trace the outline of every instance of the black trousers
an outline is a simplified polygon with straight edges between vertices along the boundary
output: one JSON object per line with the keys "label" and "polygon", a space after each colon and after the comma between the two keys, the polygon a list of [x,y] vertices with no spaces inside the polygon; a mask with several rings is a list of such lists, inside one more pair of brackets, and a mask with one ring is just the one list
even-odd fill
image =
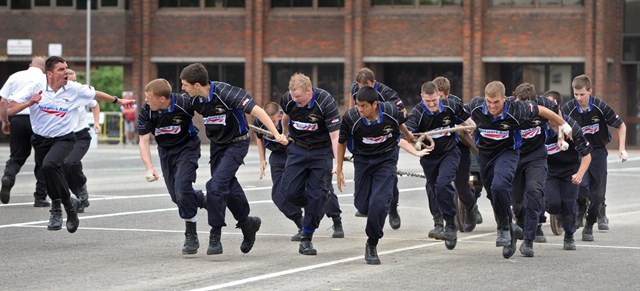
{"label": "black trousers", "polygon": [[[10,122],[10,128],[11,134],[9,135],[10,149],[10,157],[5,166],[4,176],[15,182],[16,176],[30,155],[32,146],[31,143],[31,139],[33,134],[29,115],[16,115],[9,118]],[[37,163],[34,172],[37,181],[34,197],[38,199],[45,199],[47,195],[44,179]]]}
{"label": "black trousers", "polygon": [[63,163],[72,150],[75,140],[75,135],[73,132],[60,137],[50,138],[44,137],[34,134],[31,141],[35,151],[35,157],[36,167],[40,168],[45,179],[46,189],[51,200],[61,199],[62,203],[68,207],[70,198],[69,187],[65,178],[63,167]]}
{"label": "black trousers", "polygon": [[91,141],[91,136],[88,128],[87,128],[75,133],[76,142],[74,144],[71,152],[65,160],[64,165],[65,177],[69,186],[69,188],[74,194],[78,194],[80,188],[86,184],[87,179],[83,172],[82,163],[81,161],[88,151]]}

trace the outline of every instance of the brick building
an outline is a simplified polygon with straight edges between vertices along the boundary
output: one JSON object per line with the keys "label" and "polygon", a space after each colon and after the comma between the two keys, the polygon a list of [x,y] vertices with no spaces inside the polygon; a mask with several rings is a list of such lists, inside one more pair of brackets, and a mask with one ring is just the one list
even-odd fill
{"label": "brick building", "polygon": [[[209,69],[212,78],[246,88],[260,104],[277,99],[287,90],[288,79],[295,70],[308,74],[316,85],[331,92],[345,109],[349,104],[349,86],[357,70],[364,66],[372,67],[378,80],[394,88],[409,105],[419,102],[419,88],[424,81],[443,75],[452,80],[452,94],[461,95],[466,100],[481,93],[487,81],[498,80],[505,82],[508,94],[522,81],[533,83],[540,93],[552,89],[571,97],[571,79],[582,72],[590,75],[594,83],[594,94],[606,100],[628,123],[628,145],[640,145],[640,65],[640,0],[279,0],[142,0],[92,0],[91,65],[123,65],[125,74],[124,90],[139,92],[149,80],[159,77],[167,78],[178,89],[180,69],[193,62],[203,62]],[[76,70],[83,71],[86,59],[86,0],[0,0],[0,44],[10,39],[31,39],[33,55],[47,55],[50,43],[62,43],[62,54]],[[7,46],[0,46],[0,83],[14,72],[25,68],[30,56],[9,54]]]}

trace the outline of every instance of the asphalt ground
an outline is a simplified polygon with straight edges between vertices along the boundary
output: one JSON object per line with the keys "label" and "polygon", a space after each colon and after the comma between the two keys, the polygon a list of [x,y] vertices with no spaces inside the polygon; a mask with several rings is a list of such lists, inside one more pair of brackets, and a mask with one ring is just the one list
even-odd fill
{"label": "asphalt ground", "polygon": [[[229,212],[222,234],[223,254],[206,256],[209,230],[205,211],[198,213],[199,253],[185,257],[181,253],[184,225],[162,182],[146,183],[144,167],[135,146],[100,145],[88,152],[83,162],[88,181],[91,205],[80,217],[80,227],[76,233],[46,230],[49,214],[48,209],[33,207],[33,156],[24,166],[12,191],[10,204],[0,205],[0,290],[209,290],[220,289],[243,290],[437,290],[640,290],[638,272],[640,265],[640,197],[638,187],[640,179],[640,151],[630,151],[630,160],[623,164],[616,160],[617,152],[610,153],[607,201],[611,230],[594,232],[595,242],[582,242],[576,232],[577,251],[562,251],[563,237],[553,235],[548,224],[543,226],[548,242],[534,244],[535,258],[522,257],[518,251],[510,260],[502,257],[502,248],[495,247],[496,227],[490,205],[484,192],[478,203],[485,222],[470,233],[459,233],[456,250],[447,250],[443,242],[427,238],[427,232],[433,227],[422,178],[401,177],[399,181],[401,228],[394,231],[387,225],[378,249],[382,265],[366,265],[363,258],[366,237],[364,230],[366,219],[353,216],[353,167],[347,163],[345,171],[349,184],[343,193],[338,193],[342,209],[345,238],[332,239],[331,219],[324,218],[312,241],[318,252],[317,256],[298,255],[298,243],[289,240],[296,231],[295,226],[279,212],[270,199],[271,182],[268,173],[264,180],[258,180],[258,157],[256,148],[252,147],[237,175],[251,204],[251,214],[261,217],[263,223],[251,253],[242,254],[239,249],[242,235]],[[208,146],[204,144],[195,188],[202,188],[209,177]],[[402,152],[398,170],[421,173],[417,159]],[[0,145],[0,160],[5,161],[9,155],[8,145]],[[156,148],[152,148],[154,163],[159,172]]]}

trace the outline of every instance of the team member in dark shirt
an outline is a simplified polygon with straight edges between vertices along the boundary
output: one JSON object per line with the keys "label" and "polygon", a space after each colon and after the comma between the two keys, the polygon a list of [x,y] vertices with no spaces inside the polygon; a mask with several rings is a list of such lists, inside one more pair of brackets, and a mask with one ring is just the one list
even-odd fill
{"label": "team member in dark shirt", "polygon": [[[382,83],[376,81],[373,71],[368,68],[362,68],[357,73],[355,82],[352,83],[351,88],[351,92],[354,104],[356,104],[356,95],[355,95],[360,88],[367,86],[374,88],[377,94],[378,98],[377,100],[383,102],[388,102],[395,105],[405,117],[407,112],[402,101],[395,90],[394,90]],[[401,219],[398,212],[399,193],[397,185],[398,181],[397,174],[394,173],[395,179],[393,197],[391,202],[391,206],[389,214],[389,223],[392,229],[398,229],[401,225]],[[404,133],[409,142],[413,142],[413,136],[407,131],[405,126],[401,125],[400,131]]]}
{"label": "team member in dark shirt", "polygon": [[377,254],[377,246],[379,241],[383,236],[383,228],[386,217],[389,210],[396,178],[394,178],[397,169],[398,155],[398,147],[399,140],[405,149],[416,156],[425,156],[429,151],[425,149],[419,152],[404,140],[401,140],[399,127],[404,121],[404,114],[393,104],[378,101],[378,95],[375,89],[366,85],[356,92],[357,107],[352,108],[345,113],[341,124],[337,157],[338,188],[342,191],[342,187],[346,185],[342,166],[348,142],[351,151],[354,155],[355,181],[354,204],[360,213],[367,215],[367,222],[365,230],[368,238],[365,248],[365,260],[367,264],[380,264],[380,260]]}
{"label": "team member in dark shirt", "polygon": [[619,157],[623,163],[627,160],[628,155],[625,149],[626,135],[626,125],[618,115],[602,100],[593,96],[591,82],[588,76],[581,75],[574,78],[572,85],[575,99],[563,105],[562,112],[575,120],[582,127],[582,132],[593,148],[591,155],[592,158],[587,175],[584,180],[580,195],[581,200],[588,198],[590,203],[588,209],[586,223],[582,233],[582,241],[593,241],[593,225],[598,219],[601,210],[603,211],[598,228],[602,230],[609,230],[608,221],[604,212],[604,207],[607,178],[607,160],[608,152],[605,145],[611,141],[608,125],[618,129],[619,147]]}
{"label": "team member in dark shirt", "polygon": [[146,169],[146,175],[148,182],[158,180],[159,176],[152,164],[149,143],[152,134],[157,142],[163,177],[172,200],[178,207],[180,217],[185,220],[185,240],[182,250],[183,255],[196,254],[199,247],[196,224],[197,207],[204,208],[206,204],[204,194],[199,191],[194,191],[192,184],[196,181],[196,172],[200,155],[200,140],[197,134],[198,130],[193,125],[192,120],[194,113],[190,98],[185,95],[171,93],[171,85],[164,79],[157,79],[148,83],[145,87],[145,104],[140,111],[138,116],[139,148],[141,157]]}
{"label": "team member in dark shirt", "polygon": [[[429,237],[445,240],[448,248],[454,249],[457,239],[457,226],[455,220],[456,211],[454,182],[460,159],[460,154],[455,133],[445,133],[431,136],[435,143],[435,147],[429,155],[421,158],[420,163],[427,178],[426,189],[431,213],[434,219],[435,228],[429,233]],[[471,126],[475,125],[468,112],[463,108],[462,103],[449,99],[441,99],[436,85],[429,80],[421,86],[421,96],[422,100],[410,113],[406,124],[408,129],[414,133],[451,128],[458,124]],[[467,199],[475,199],[469,190]]]}
{"label": "team member in dark shirt", "polygon": [[[546,209],[550,214],[554,214],[561,223],[564,230],[564,239],[563,250],[575,250],[576,247],[573,235],[576,230],[577,202],[579,187],[590,164],[592,147],[586,139],[576,121],[564,114],[563,119],[572,126],[572,131],[573,135],[571,140],[559,142],[557,139],[557,127],[551,124],[547,134],[548,136],[546,144],[547,152],[548,172],[544,190]],[[557,91],[549,91],[544,94],[548,100],[555,101],[560,108],[563,103],[562,97]]]}
{"label": "team member in dark shirt", "polygon": [[280,103],[284,113],[283,123],[293,141],[286,149],[287,161],[285,166],[281,188],[288,202],[298,207],[304,207],[303,232],[298,252],[305,255],[317,255],[312,243],[312,237],[322,218],[327,201],[334,191],[331,185],[332,175],[332,161],[337,152],[340,118],[334,98],[325,90],[313,87],[309,78],[305,74],[297,73],[290,78],[289,85],[289,91],[285,93]]}
{"label": "team member in dark shirt", "polygon": [[265,123],[278,142],[287,144],[287,138],[279,133],[268,116],[261,107],[257,106],[254,99],[244,90],[222,82],[210,81],[206,68],[201,63],[195,63],[184,68],[180,75],[183,90],[191,96],[194,110],[203,116],[206,134],[210,141],[210,162],[211,179],[206,183],[207,192],[208,220],[211,227],[209,246],[207,250],[208,255],[219,254],[223,252],[221,241],[221,228],[226,226],[225,219],[227,206],[237,221],[236,227],[242,229],[243,237],[240,249],[243,253],[248,253],[254,245],[256,232],[260,229],[261,218],[249,216],[250,208],[244,192],[235,175],[248,151],[250,141],[247,121],[244,113],[250,114]]}
{"label": "team member in dark shirt", "polygon": [[[469,185],[469,180],[471,164],[471,151],[470,147],[475,147],[469,132],[465,131],[461,131],[456,134],[457,141],[457,146],[460,152],[460,162],[456,172],[454,182],[458,197],[462,202],[465,207],[466,213],[462,228],[463,232],[470,232],[475,228],[477,224],[482,222],[482,217],[479,211],[476,203],[478,198]],[[463,105],[463,100],[459,97],[450,93],[450,81],[445,77],[440,76],[435,78],[433,82],[437,87],[441,99],[450,99]]]}
{"label": "team member in dark shirt", "polygon": [[519,150],[522,140],[519,127],[523,121],[527,121],[539,116],[560,124],[560,131],[565,135],[571,135],[571,128],[560,116],[544,107],[528,101],[507,100],[504,85],[498,81],[494,81],[485,86],[485,98],[477,97],[470,102],[471,115],[477,126],[475,137],[477,146],[479,150],[478,160],[481,170],[481,176],[487,194],[491,201],[497,224],[497,234],[496,247],[503,247],[503,257],[508,258],[512,256],[515,251],[516,239],[522,235],[522,229],[512,222],[511,200],[512,182],[519,159]]}
{"label": "team member in dark shirt", "polygon": [[[537,116],[530,120],[523,120],[519,127],[522,144],[520,150],[520,155],[513,182],[512,204],[517,223],[524,231],[524,240],[520,247],[520,251],[523,256],[530,257],[534,256],[533,242],[546,242],[541,227],[541,216],[544,216],[544,200],[543,193],[547,171],[547,154],[545,144],[548,123],[545,118]],[[513,93],[516,100],[526,100],[545,107],[553,112],[558,112],[557,104],[541,96],[537,96],[533,85],[525,82],[517,86]]]}

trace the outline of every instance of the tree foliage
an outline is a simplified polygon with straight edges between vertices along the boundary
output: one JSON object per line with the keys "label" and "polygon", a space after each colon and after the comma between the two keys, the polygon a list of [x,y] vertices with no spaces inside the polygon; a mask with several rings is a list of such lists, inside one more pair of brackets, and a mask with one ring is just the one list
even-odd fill
{"label": "tree foliage", "polygon": [[[101,66],[92,70],[91,75],[91,85],[95,87],[97,90],[120,97],[122,95],[124,74],[122,66]],[[99,101],[101,111],[121,111],[118,105],[112,103]],[[85,72],[76,72],[78,81],[81,83],[86,83],[86,76]]]}

